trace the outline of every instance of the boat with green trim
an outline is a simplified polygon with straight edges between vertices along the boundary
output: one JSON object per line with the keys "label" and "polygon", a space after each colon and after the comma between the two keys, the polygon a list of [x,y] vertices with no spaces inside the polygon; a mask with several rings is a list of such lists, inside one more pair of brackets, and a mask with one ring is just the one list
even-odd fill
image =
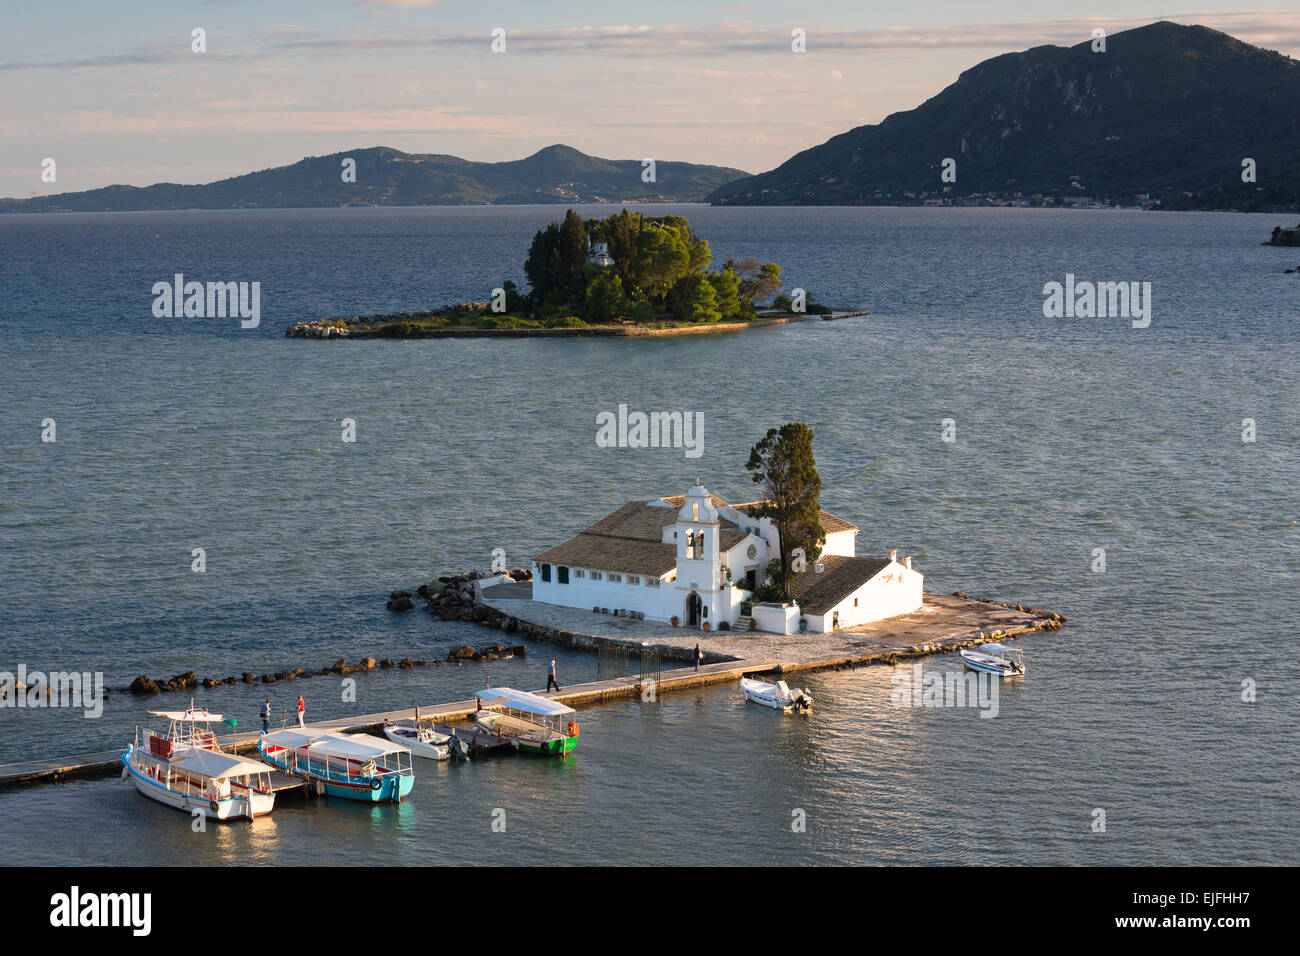
{"label": "boat with green trim", "polygon": [[572,708],[542,696],[505,687],[489,687],[476,693],[478,701],[475,722],[486,733],[507,741],[518,750],[526,753],[563,756],[575,750],[580,726],[571,718],[577,714]]}

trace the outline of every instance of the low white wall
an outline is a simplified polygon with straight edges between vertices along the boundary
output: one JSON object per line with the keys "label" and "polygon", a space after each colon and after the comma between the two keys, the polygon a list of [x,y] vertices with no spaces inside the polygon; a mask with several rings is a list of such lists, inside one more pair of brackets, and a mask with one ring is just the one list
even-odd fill
{"label": "low white wall", "polygon": [[800,613],[797,605],[792,604],[784,605],[761,603],[755,603],[752,609],[752,614],[758,630],[781,634],[789,634],[797,632]]}

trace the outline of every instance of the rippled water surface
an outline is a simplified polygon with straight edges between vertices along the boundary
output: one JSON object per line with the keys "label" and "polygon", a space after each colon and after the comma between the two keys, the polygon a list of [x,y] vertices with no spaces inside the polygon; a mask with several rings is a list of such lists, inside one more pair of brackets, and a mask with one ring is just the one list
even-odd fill
{"label": "rippled water surface", "polygon": [[[561,763],[510,757],[457,766],[420,765],[414,799],[395,809],[284,799],[270,819],[190,834],[187,820],[110,778],[0,793],[0,838],[22,862],[374,863],[379,862],[1295,863],[1297,855],[1297,520],[1300,281],[1297,251],[1262,248],[1275,216],[1011,210],[681,208],[721,259],[754,256],[782,263],[786,280],[833,304],[869,306],[869,318],[664,340],[321,342],[282,339],[289,322],[478,299],[519,270],[530,236],[556,209],[516,208],[0,216],[0,398],[0,669],[101,670],[114,692],[98,721],[63,712],[0,709],[0,762],[121,746],[148,705],[119,692],[135,676],[321,668],[339,657],[435,657],[488,631],[383,611],[387,591],[506,552],[512,567],[631,499],[680,492],[698,476],[724,497],[753,497],[743,466],[750,446],[771,425],[795,419],[815,427],[824,506],[860,525],[859,553],[910,552],[934,591],[961,590],[1060,611],[1070,619],[1063,631],[1024,638],[1030,677],[1004,689],[995,720],[972,710],[894,707],[887,668],[807,676],[818,706],[807,719],[745,706],[732,686],[584,710],[578,755]],[[303,691],[315,717],[337,716],[465,697],[486,681],[540,687],[550,655],[567,682],[595,677],[595,659],[536,645],[527,659],[365,675],[352,705],[325,678],[269,688],[280,710]],[[150,287],[173,276],[262,282],[262,324],[152,317]],[[1137,330],[1125,319],[1043,319],[1042,285],[1066,276],[1153,283],[1152,326]],[[595,413],[618,407],[704,412],[704,455],[596,447]],[[239,686],[195,695],[251,728],[264,689]],[[340,442],[341,419],[357,420],[357,443]],[[40,442],[43,419],[57,420],[57,443]],[[189,571],[194,547],[206,549],[207,572]],[[955,420],[958,441],[940,442],[942,419]],[[505,809],[507,832],[491,832],[493,809]],[[952,658],[934,657],[926,670],[954,671]],[[1094,548],[1106,549],[1106,572],[1093,573]],[[1244,418],[1254,419],[1258,440],[1242,442]]]}

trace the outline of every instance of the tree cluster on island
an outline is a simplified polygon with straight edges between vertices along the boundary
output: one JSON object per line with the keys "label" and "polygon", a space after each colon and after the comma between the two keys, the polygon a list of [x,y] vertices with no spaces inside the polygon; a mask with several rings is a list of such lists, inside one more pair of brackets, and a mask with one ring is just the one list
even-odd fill
{"label": "tree cluster on island", "polygon": [[[755,259],[727,260],[720,269],[711,272],[712,254],[708,242],[697,235],[686,218],[675,215],[651,217],[627,209],[606,218],[585,220],[570,208],[562,221],[555,221],[534,235],[524,269],[531,290],[523,295],[512,281],[504,283],[506,314],[550,327],[593,325],[676,323],[693,325],[752,321],[763,307],[789,311],[792,300],[776,292],[782,287],[780,266],[776,262],[762,263]],[[604,264],[592,261],[596,244],[604,244],[611,262]],[[807,312],[830,312],[807,297]]]}

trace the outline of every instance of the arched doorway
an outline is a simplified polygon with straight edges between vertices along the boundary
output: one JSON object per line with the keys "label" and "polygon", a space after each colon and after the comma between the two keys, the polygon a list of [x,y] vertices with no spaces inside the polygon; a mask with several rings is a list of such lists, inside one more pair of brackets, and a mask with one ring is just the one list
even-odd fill
{"label": "arched doorway", "polygon": [[699,626],[701,622],[701,613],[702,601],[698,593],[692,592],[687,599],[686,605],[688,626]]}

